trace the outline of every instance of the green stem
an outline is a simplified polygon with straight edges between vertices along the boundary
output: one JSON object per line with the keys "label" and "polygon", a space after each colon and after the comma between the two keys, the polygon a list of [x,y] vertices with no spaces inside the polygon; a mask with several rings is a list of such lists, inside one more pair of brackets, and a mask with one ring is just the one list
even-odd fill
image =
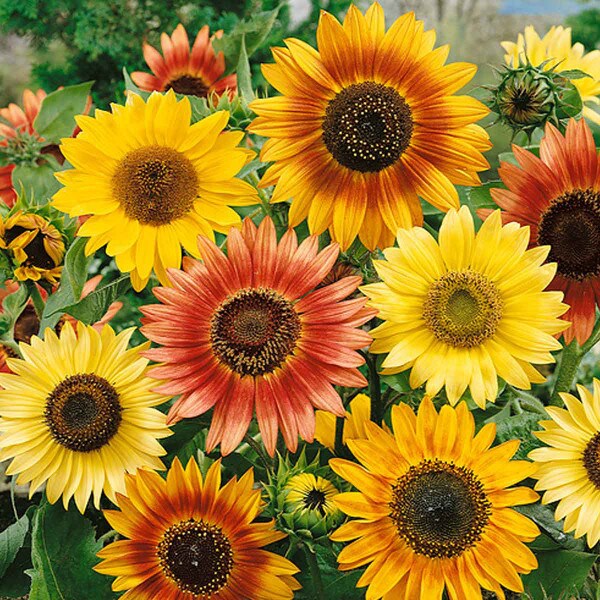
{"label": "green stem", "polygon": [[315,600],[326,600],[326,598],[320,569],[317,562],[316,555],[308,546],[304,545],[304,548],[314,588]]}
{"label": "green stem", "polygon": [[15,496],[15,492],[16,480],[17,476],[13,475],[11,478],[10,487],[10,496],[12,508],[15,518],[18,521],[20,517],[19,516],[16,504]]}
{"label": "green stem", "polygon": [[97,541],[104,546],[105,542],[113,539],[115,538],[120,534],[115,530],[109,530],[108,532],[99,537]]}
{"label": "green stem", "polygon": [[365,353],[365,356],[369,373],[369,393],[371,400],[371,420],[378,425],[382,424],[384,410],[381,395],[381,387],[379,375],[377,368],[377,358],[369,353]]}
{"label": "green stem", "polygon": [[256,453],[265,466],[266,470],[272,472],[274,468],[273,461],[264,450],[262,446],[251,436],[245,433],[244,440]]}
{"label": "green stem", "polygon": [[270,199],[264,190],[258,187],[259,179],[255,172],[251,172],[248,176],[252,184],[257,190],[258,196],[263,210],[266,216],[274,217],[272,207],[270,203]]}
{"label": "green stem", "polygon": [[562,392],[567,392],[571,390],[574,382],[579,364],[584,354],[574,339],[568,346],[564,347],[562,354],[554,387],[550,401],[550,405],[561,406],[562,402],[559,394]]}
{"label": "green stem", "polygon": [[29,291],[34,307],[36,314],[41,321],[45,306],[45,303],[42,298],[38,288],[35,283],[31,283],[28,287]]}
{"label": "green stem", "polygon": [[334,450],[335,454],[339,456],[344,453],[343,434],[343,430],[345,422],[345,419],[341,417],[336,417],[335,435]]}

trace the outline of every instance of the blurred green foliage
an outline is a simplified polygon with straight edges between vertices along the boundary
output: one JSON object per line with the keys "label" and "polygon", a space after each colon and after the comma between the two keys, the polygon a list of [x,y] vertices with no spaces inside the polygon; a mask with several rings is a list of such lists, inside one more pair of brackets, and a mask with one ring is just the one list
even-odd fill
{"label": "blurred green foliage", "polygon": [[0,31],[28,37],[32,42],[35,54],[32,75],[32,87],[38,86],[50,91],[61,85],[68,85],[92,79],[96,81],[93,93],[95,104],[103,109],[112,101],[123,97],[122,67],[132,70],[148,70],[143,59],[141,47],[144,40],[158,47],[161,31],[171,33],[179,22],[183,23],[191,39],[203,25],[208,24],[212,32],[222,28],[226,33],[241,20],[249,18],[260,11],[271,10],[280,6],[277,22],[264,44],[254,56],[254,85],[259,88],[265,83],[260,74],[259,63],[270,60],[269,46],[281,44],[283,39],[291,35],[313,42],[320,9],[325,9],[337,15],[345,11],[351,0],[312,0],[310,13],[306,20],[292,26],[289,0],[201,0],[191,3],[187,0],[138,0],[134,3],[126,0],[26,0],[19,2],[12,0],[0,0]]}
{"label": "blurred green foliage", "polygon": [[588,52],[600,47],[600,8],[590,8],[570,16],[566,20],[566,25],[572,28],[572,38],[573,42],[579,42],[583,44]]}

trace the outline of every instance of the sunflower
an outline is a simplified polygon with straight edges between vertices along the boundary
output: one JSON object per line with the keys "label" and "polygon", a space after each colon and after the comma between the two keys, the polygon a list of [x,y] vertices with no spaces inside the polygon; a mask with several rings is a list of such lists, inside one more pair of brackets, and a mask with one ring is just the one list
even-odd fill
{"label": "sunflower", "polygon": [[[570,309],[563,317],[573,324],[564,332],[565,343],[569,343],[575,338],[580,345],[588,339],[594,326],[596,307],[600,298],[600,179],[596,176],[600,169],[600,161],[590,129],[584,120],[577,121],[570,119],[564,137],[551,123],[546,126],[545,135],[540,144],[540,158],[516,145],[513,149],[520,166],[502,161],[499,173],[508,189],[491,189],[493,200],[502,208],[504,221],[514,221],[531,228],[530,246],[551,245],[548,260],[557,263],[557,273],[549,288],[563,291]],[[481,210],[480,214],[484,219],[491,211]]]}
{"label": "sunflower", "polygon": [[584,116],[594,122],[600,124],[600,114],[594,109],[589,104],[600,105],[600,50],[594,50],[586,54],[584,46],[580,43],[571,44],[571,28],[565,28],[561,26],[552,26],[545,36],[541,39],[533,26],[527,26],[523,34],[519,34],[517,42],[505,41],[500,43],[506,52],[505,59],[506,63],[514,67],[518,67],[520,63],[528,62],[535,66],[542,65],[545,70],[556,69],[560,71],[578,70],[586,73],[587,77],[575,77],[570,81],[577,89],[583,102],[588,104],[584,106],[583,111]]}
{"label": "sunflower", "polygon": [[63,327],[59,338],[51,329],[46,329],[44,341],[36,336],[31,338],[31,345],[19,344],[23,359],[8,358],[7,363],[13,374],[0,373],[0,406],[0,460],[12,459],[6,474],[18,474],[17,484],[30,483],[30,496],[45,482],[48,501],[54,504],[62,494],[65,509],[73,495],[78,509],[83,512],[92,493],[97,508],[103,491],[110,500],[115,501],[115,492],[124,490],[124,473],[139,468],[164,469],[163,463],[158,457],[166,453],[156,439],[170,436],[164,415],[152,407],[166,401],[165,397],[150,391],[155,382],[146,376],[147,359],[139,355],[149,344],[126,350],[133,328],[117,334],[107,325],[99,332],[92,327],[78,324],[77,333],[68,322]]}
{"label": "sunflower", "polygon": [[[345,413],[345,418],[343,426],[343,443],[346,444],[348,439],[366,439],[366,434],[365,423],[371,420],[371,400],[366,394],[357,394],[351,401]],[[336,419],[335,415],[329,412],[321,410],[317,410],[315,414],[315,431],[314,438],[324,446],[333,451],[335,447]]]}
{"label": "sunflower", "polygon": [[[0,151],[24,136],[38,138],[33,127],[33,123],[39,111],[43,99],[46,95],[45,91],[41,89],[35,93],[27,88],[23,93],[23,109],[14,103],[5,108],[0,109],[0,116],[7,123],[0,123]],[[12,172],[16,165],[8,164],[0,168],[0,199],[11,208],[15,204],[17,195],[12,185]]]}
{"label": "sunflower", "polygon": [[40,215],[32,213],[24,213],[19,210],[4,220],[0,220],[0,249],[7,250],[16,266],[14,270],[14,275],[18,281],[37,281],[44,280],[52,284],[57,284],[60,277],[65,250],[65,246],[63,237],[56,227]]}
{"label": "sunflower", "polygon": [[75,168],[55,174],[64,187],[54,195],[53,206],[72,216],[93,214],[79,229],[78,235],[90,238],[85,249],[88,255],[105,245],[107,254],[115,257],[118,268],[130,274],[133,286],[138,291],[145,287],[153,268],[162,284],[169,285],[166,268],[180,266],[182,245],[192,256],[199,256],[196,241],[198,233],[214,240],[214,230],[226,233],[232,225],[238,225],[241,217],[230,207],[258,204],[257,192],[251,185],[234,177],[254,152],[237,146],[245,135],[240,131],[222,133],[228,121],[228,111],[219,111],[190,126],[191,108],[188,98],[178,101],[172,90],[164,94],[152,93],[147,103],[134,93],[129,96],[126,106],[112,105],[112,113],[97,110],[94,118],[81,116],[76,119],[82,131],[75,139],[62,139],[61,151]]}
{"label": "sunflower", "polygon": [[132,72],[131,79],[141,89],[147,91],[165,91],[172,89],[176,93],[201,97],[207,97],[214,92],[219,95],[227,91],[231,94],[235,93],[237,88],[237,79],[235,73],[224,77],[225,61],[222,51],[216,56],[212,46],[213,37],[220,38],[223,32],[219,31],[209,39],[209,27],[206,25],[201,28],[197,35],[191,50],[187,33],[182,24],[178,24],[170,37],[164,32],[161,36],[162,56],[153,46],[143,43],[144,58],[154,75],[142,72]]}
{"label": "sunflower", "polygon": [[114,591],[128,590],[121,598],[125,600],[139,600],[204,598],[214,600],[230,600],[248,598],[255,600],[293,599],[293,591],[300,588],[293,576],[298,570],[292,562],[261,547],[282,539],[286,535],[273,529],[273,522],[252,522],[261,512],[261,491],[253,488],[254,479],[252,470],[247,471],[239,480],[235,477],[221,488],[221,461],[212,464],[204,479],[194,458],[189,461],[185,471],[177,457],[164,480],[155,472],[141,470],[134,476],[126,475],[126,494],[116,494],[120,511],[107,510],[103,513],[113,528],[127,538],[110,544],[97,553],[104,560],[93,569],[104,574],[117,576],[112,586]]}
{"label": "sunflower", "polygon": [[339,493],[335,486],[328,480],[320,476],[316,476],[311,473],[302,473],[291,477],[285,488],[287,492],[286,499],[286,507],[288,511],[292,512],[296,511],[310,513],[317,513],[322,517],[330,516],[336,514],[338,510],[332,499]]}
{"label": "sunflower", "polygon": [[375,2],[364,15],[352,4],[342,25],[329,13],[322,11],[317,31],[318,52],[299,39],[286,39],[287,48],[273,48],[276,64],[263,65],[263,75],[284,96],[254,100],[249,106],[258,114],[248,131],[270,138],[263,146],[261,160],[276,162],[263,175],[261,186],[276,185],[271,202],[281,202],[293,197],[288,221],[293,228],[307,217],[311,233],[319,234],[327,229],[345,251],[357,236],[368,249],[391,246],[396,229],[423,223],[419,196],[444,211],[460,205],[455,184],[480,185],[477,173],[489,167],[481,152],[490,148],[487,133],[474,123],[489,113],[487,108],[473,97],[452,95],[470,81],[476,71],[475,64],[459,63],[443,66],[449,51],[448,45],[433,50],[436,32],[423,30],[423,23],[415,20],[413,12],[400,17],[385,33],[383,9]]}
{"label": "sunflower", "polygon": [[498,391],[497,376],[520,389],[530,389],[530,382],[541,383],[545,378],[531,365],[555,362],[550,352],[563,348],[554,337],[569,325],[558,318],[569,308],[561,302],[563,293],[544,290],[556,273],[555,263],[542,265],[550,249],[544,246],[528,250],[529,230],[514,223],[502,226],[500,211],[493,212],[476,235],[469,208],[463,206],[459,211],[451,210],[445,217],[439,231],[439,244],[425,229],[398,230],[398,247],[384,250],[385,261],[375,261],[375,268],[383,281],[360,288],[371,298],[370,305],[380,310],[379,317],[386,321],[371,332],[375,340],[369,350],[374,353],[389,353],[383,363],[386,373],[396,373],[413,367],[408,381],[414,389],[427,381],[426,394],[434,397],[444,385],[450,402],[455,405],[468,386],[475,402],[484,409],[486,400],[495,401]]}
{"label": "sunflower", "polygon": [[534,431],[535,435],[550,446],[536,449],[529,453],[529,457],[537,463],[538,468],[534,476],[538,481],[535,487],[538,490],[546,490],[541,501],[546,504],[559,500],[555,514],[556,521],[564,519],[564,530],[568,532],[574,531],[576,539],[586,534],[589,547],[595,546],[600,539],[600,520],[598,516],[600,509],[600,380],[593,379],[593,394],[581,385],[577,386],[581,401],[567,393],[560,394],[567,409],[550,406],[545,408],[552,420],[539,421],[545,431]]}
{"label": "sunflower", "polygon": [[[0,116],[6,123],[0,122],[0,155],[8,150],[11,155],[22,157],[24,162],[29,164],[33,160],[42,158],[43,154],[51,154],[62,164],[64,159],[56,144],[46,144],[34,129],[34,122],[40,110],[42,102],[46,95],[44,90],[40,89],[36,92],[26,89],[23,93],[23,108],[11,102],[8,107],[0,109]],[[0,199],[11,208],[18,196],[12,184],[12,173],[16,165],[12,162],[0,168]],[[83,114],[88,114],[93,100],[89,97]],[[79,129],[75,128],[73,135],[77,134]]]}
{"label": "sunflower", "polygon": [[[29,344],[33,336],[39,334],[40,324],[40,319],[36,312],[33,303],[30,299],[21,313],[15,320],[13,328],[13,339],[16,344],[23,342]],[[6,363],[6,358],[18,358],[18,355],[12,347],[4,342],[0,342],[0,372],[11,372]],[[91,326],[100,332],[105,324],[113,318],[122,307],[122,302],[116,301],[111,304],[102,318]],[[102,279],[102,275],[97,275],[86,282],[83,287],[81,295],[82,300],[94,290]],[[4,291],[0,289],[0,316],[3,312],[1,301],[8,295],[14,293],[20,288],[16,282],[10,282]],[[77,319],[65,313],[60,319],[55,328],[57,334],[66,322],[70,322],[73,328],[77,328]],[[38,286],[38,291],[45,302],[48,295],[45,289]]]}
{"label": "sunflower", "polygon": [[311,236],[298,245],[295,231],[289,228],[278,244],[272,219],[264,218],[258,230],[250,219],[244,219],[242,232],[232,228],[227,239],[227,257],[211,241],[201,236],[198,243],[204,262],[189,261],[184,264],[185,271],[170,270],[173,288],[154,288],[154,294],[163,303],[143,307],[142,331],[147,338],[164,347],[150,349],[145,356],[165,364],[153,368],[151,375],[167,381],[155,389],[179,397],[169,412],[168,423],[201,414],[214,407],[207,445],[209,451],[220,442],[223,455],[231,452],[240,442],[247,430],[255,408],[258,423],[265,447],[273,456],[279,427],[289,450],[296,451],[299,435],[312,442],[315,428],[314,406],[344,416],[342,401],[332,385],[363,387],[367,382],[357,368],[365,361],[355,350],[370,344],[370,335],[357,328],[373,317],[374,311],[364,308],[366,298],[346,299],[359,285],[361,277],[347,277],[331,285],[314,290],[330,270],[338,254],[338,244],[332,244],[319,253],[317,236]]}
{"label": "sunflower", "polygon": [[367,586],[366,599],[406,600],[416,598],[440,600],[445,586],[450,600],[475,600],[481,598],[481,588],[491,590],[504,600],[502,587],[518,592],[524,592],[519,574],[528,573],[537,567],[536,556],[521,542],[530,542],[540,534],[537,525],[510,507],[534,502],[539,496],[527,487],[508,488],[532,474],[536,468],[531,462],[510,460],[518,449],[519,440],[512,440],[491,448],[495,435],[495,423],[486,424],[474,437],[475,421],[464,402],[455,409],[446,404],[438,415],[430,399],[424,398],[416,416],[408,405],[393,406],[391,414],[393,435],[372,423],[367,423],[368,440],[349,440],[349,447],[363,466],[341,459],[330,459],[333,470],[361,491],[338,494],[333,500],[343,512],[358,519],[342,525],[330,538],[337,542],[357,540],[344,548],[338,557],[341,571],[369,564],[356,586]]}

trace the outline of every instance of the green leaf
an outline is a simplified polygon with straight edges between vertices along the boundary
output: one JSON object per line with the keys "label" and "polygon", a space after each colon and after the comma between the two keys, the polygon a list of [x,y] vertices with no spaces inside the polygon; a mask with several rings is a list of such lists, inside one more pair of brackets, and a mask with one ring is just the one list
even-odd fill
{"label": "green leaf", "polygon": [[258,49],[267,37],[273,26],[280,8],[278,6],[275,10],[260,12],[248,19],[239,21],[228,34],[225,34],[220,38],[213,40],[213,46],[216,53],[223,51],[225,59],[228,73],[233,72],[240,62],[240,55],[242,52],[242,43],[244,44],[244,48],[248,58]]}
{"label": "green leaf", "polygon": [[498,207],[494,201],[491,194],[491,189],[496,188],[505,188],[504,184],[500,181],[489,181],[480,186],[468,188],[466,196],[467,203],[474,214],[480,208],[497,209]]}
{"label": "green leaf", "polygon": [[15,168],[12,173],[12,183],[14,188],[19,196],[24,196],[23,200],[28,206],[35,205],[45,205],[52,196],[60,189],[61,185],[55,177],[55,170],[47,163],[33,166],[29,165],[20,165]]}
{"label": "green leaf", "polygon": [[21,314],[27,303],[29,296],[27,287],[24,285],[20,285],[17,291],[5,297],[2,303],[4,313],[10,315],[14,320]]}
{"label": "green leaf", "polygon": [[237,84],[240,95],[247,100],[250,100],[254,98],[254,92],[252,86],[252,81],[247,51],[246,50],[245,35],[242,35],[240,43],[240,50],[237,71]]}
{"label": "green leaf", "polygon": [[111,600],[116,597],[110,590],[111,578],[98,574],[92,569],[99,561],[96,555],[103,545],[95,540],[95,533],[91,523],[76,510],[65,511],[60,504],[51,505],[45,501],[38,509],[33,520],[32,543],[32,557],[33,569],[26,571],[32,580],[30,600],[73,600],[84,596],[86,600]]}
{"label": "green leaf", "polygon": [[53,328],[67,308],[77,302],[81,296],[82,290],[87,278],[89,268],[92,258],[85,255],[86,238],[77,238],[69,248],[66,254],[60,285],[57,291],[48,298],[42,317],[40,325],[40,332],[42,336],[47,327]]}
{"label": "green leaf", "polygon": [[526,459],[530,451],[543,445],[538,438],[534,436],[532,432],[541,429],[539,422],[541,415],[526,412],[505,418],[497,423],[497,439],[502,442],[510,440],[517,439],[521,442],[515,457],[520,460]]}
{"label": "green leaf", "polygon": [[150,94],[149,92],[143,91],[138,87],[135,84],[132,80],[126,68],[123,66],[123,75],[125,83],[125,87],[126,91],[132,92],[140,96],[144,99],[148,98]]}
{"label": "green leaf", "polygon": [[29,530],[29,519],[27,515],[23,515],[20,519],[11,525],[6,529],[0,533],[0,579],[2,579],[10,566],[14,561],[19,551],[23,545],[27,534]]}
{"label": "green leaf", "polygon": [[93,291],[88,295],[77,303],[64,307],[64,311],[86,324],[91,324],[100,320],[114,301],[128,292],[131,288],[131,283],[129,275],[127,274]]}
{"label": "green leaf", "polygon": [[0,597],[19,598],[29,593],[31,585],[31,580],[25,571],[31,568],[31,547],[27,543],[19,550],[15,559],[9,567],[4,575],[0,580]]}
{"label": "green leaf", "polygon": [[579,69],[570,69],[568,70],[562,71],[558,73],[561,76],[571,80],[574,79],[579,79],[588,77],[592,77],[589,74]]}
{"label": "green leaf", "polygon": [[578,551],[585,549],[583,538],[575,539],[572,534],[564,533],[562,521],[557,522],[554,518],[554,512],[552,508],[546,505],[536,503],[517,507],[517,510],[535,522],[542,531],[556,544],[562,549]]}
{"label": "green leaf", "polygon": [[523,577],[525,591],[529,593],[533,600],[539,600],[569,598],[578,592],[583,585],[591,568],[598,556],[592,554],[567,550],[550,550],[548,551],[540,551],[536,554],[539,564],[538,569]]}
{"label": "green leaf", "polygon": [[571,82],[566,82],[562,86],[563,89],[560,94],[561,101],[557,111],[557,117],[561,119],[573,117],[577,117],[581,114],[583,107],[581,96],[577,88]]}
{"label": "green leaf", "polygon": [[34,129],[48,142],[59,143],[61,138],[71,136],[76,126],[74,117],[84,112],[93,81],[65,87],[50,94],[44,98],[39,112],[34,122]]}

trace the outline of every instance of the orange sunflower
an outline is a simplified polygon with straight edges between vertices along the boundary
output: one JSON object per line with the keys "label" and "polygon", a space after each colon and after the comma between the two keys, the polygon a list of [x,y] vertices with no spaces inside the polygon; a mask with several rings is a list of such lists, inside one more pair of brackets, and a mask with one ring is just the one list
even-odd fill
{"label": "orange sunflower", "polygon": [[317,30],[318,51],[298,39],[287,39],[287,48],[273,48],[275,64],[262,65],[263,75],[283,96],[254,100],[249,106],[259,115],[249,127],[251,132],[270,138],[263,146],[261,160],[275,162],[263,175],[261,186],[276,185],[271,202],[280,202],[293,198],[288,220],[293,228],[307,217],[310,233],[319,234],[328,229],[344,251],[357,236],[368,249],[391,246],[398,228],[423,224],[419,196],[443,211],[460,206],[455,184],[480,185],[477,173],[489,167],[481,152],[491,147],[486,132],[474,123],[490,112],[483,104],[469,96],[453,95],[471,80],[477,67],[468,63],[444,64],[450,49],[445,45],[434,50],[435,31],[426,31],[412,12],[400,17],[386,33],[382,7],[375,2],[364,15],[352,5],[342,25],[331,15],[323,10]]}
{"label": "orange sunflower", "polygon": [[300,587],[292,575],[299,571],[295,565],[283,557],[261,548],[266,545],[284,538],[285,534],[273,528],[274,521],[253,522],[261,510],[260,489],[253,489],[254,479],[252,470],[247,471],[239,480],[235,477],[221,488],[221,461],[215,462],[209,469],[204,480],[195,460],[191,458],[185,470],[176,458],[165,480],[154,471],[139,470],[136,476],[126,475],[126,495],[117,493],[117,501],[120,511],[108,510],[103,512],[111,526],[126,538],[110,544],[97,553],[104,560],[94,568],[100,573],[117,576],[112,586],[114,591],[127,591],[120,600],[190,600],[194,598],[216,600],[238,600],[244,598],[255,600],[284,600],[293,598],[293,591]]}
{"label": "orange sunflower", "polygon": [[[23,92],[23,109],[14,103],[10,103],[8,107],[0,109],[0,115],[7,123],[0,123],[0,136],[4,137],[0,141],[0,145],[5,147],[21,133],[25,133],[31,136],[35,135],[33,123],[39,111],[43,99],[46,95],[45,91],[40,89],[35,93],[28,89]],[[0,168],[0,198],[9,206],[13,206],[16,199],[16,193],[12,185],[12,172],[16,166],[13,163]]]}
{"label": "orange sunflower", "polygon": [[[27,88],[23,93],[23,108],[11,102],[8,107],[0,109],[0,116],[6,123],[0,122],[0,147],[6,147],[11,144],[18,143],[23,136],[33,138],[39,142],[43,142],[35,130],[33,124],[40,110],[42,101],[47,95],[43,88],[34,93]],[[4,201],[7,205],[12,207],[16,199],[16,193],[12,185],[12,172],[15,167],[14,163],[0,167],[0,200]],[[56,144],[48,144],[42,148],[41,152],[54,155],[62,165],[65,160]],[[89,96],[84,113],[90,112],[92,100]],[[73,132],[74,136],[78,133],[79,129],[76,127]]]}
{"label": "orange sunflower", "polygon": [[[557,274],[548,289],[564,291],[564,301],[571,309],[562,317],[573,324],[563,333],[566,344],[575,338],[580,345],[588,339],[594,326],[596,307],[600,302],[600,160],[591,131],[585,120],[576,121],[571,118],[564,137],[552,124],[547,124],[544,137],[540,144],[540,158],[516,145],[512,147],[519,166],[503,161],[498,172],[508,189],[495,188],[491,192],[494,200],[503,210],[504,222],[515,221],[531,228],[530,247],[548,244],[551,248],[547,261],[557,263]],[[485,219],[492,211],[481,209],[480,213]]]}
{"label": "orange sunflower", "polygon": [[221,442],[221,452],[226,455],[237,447],[247,430],[255,408],[259,427],[268,453],[274,454],[278,429],[282,431],[286,445],[292,451],[296,451],[299,433],[304,440],[313,441],[315,427],[314,407],[342,416],[346,413],[334,385],[362,387],[368,383],[357,368],[365,362],[356,350],[370,344],[371,336],[359,328],[376,313],[365,307],[366,298],[346,299],[361,282],[361,277],[348,277],[315,290],[330,270],[338,255],[338,246],[334,243],[318,253],[318,238],[312,235],[299,245],[294,231],[289,229],[278,244],[273,222],[266,217],[258,229],[249,218],[244,221],[242,231],[232,228],[227,239],[227,257],[209,239],[199,236],[198,244],[204,263],[189,259],[184,264],[185,271],[168,270],[173,287],[154,288],[154,294],[163,303],[143,307],[142,331],[147,338],[164,347],[149,350],[145,356],[165,364],[153,368],[151,376],[164,380],[157,390],[170,390],[180,397],[169,412],[168,423],[202,414],[214,407],[207,443],[208,451]]}
{"label": "orange sunflower", "polygon": [[222,52],[215,54],[212,44],[213,37],[220,38],[223,32],[219,31],[209,38],[209,27],[205,24],[198,33],[191,50],[187,33],[182,24],[178,24],[170,37],[165,33],[161,33],[162,56],[153,46],[143,43],[144,58],[154,75],[137,71],[132,73],[131,78],[140,89],[147,91],[164,91],[172,89],[177,93],[207,98],[213,92],[220,95],[227,91],[231,95],[237,91],[237,79],[235,74],[222,77],[225,70],[225,60]]}
{"label": "orange sunflower", "polygon": [[329,464],[336,473],[354,485],[360,491],[337,494],[332,500],[344,513],[357,518],[343,525],[330,536],[332,540],[340,542],[354,541],[343,549],[338,557],[340,571],[368,565],[358,582],[357,587],[368,586],[365,600],[441,600],[445,587],[449,600],[482,600],[481,588],[495,592],[498,598],[505,600],[504,588],[523,593],[520,576],[537,568],[537,559],[523,542],[531,542],[540,534],[537,525],[511,507],[536,502],[538,494],[528,487],[511,487],[532,474],[536,468],[531,462],[511,460],[519,446],[519,440],[512,440],[491,448],[496,432],[495,423],[486,424],[475,436],[475,420],[463,401],[456,408],[446,405],[437,413],[431,399],[423,398],[417,416],[407,404],[393,406],[391,414],[393,434],[370,422],[366,422],[367,440],[348,440],[348,447],[363,466],[343,459],[332,459]]}

